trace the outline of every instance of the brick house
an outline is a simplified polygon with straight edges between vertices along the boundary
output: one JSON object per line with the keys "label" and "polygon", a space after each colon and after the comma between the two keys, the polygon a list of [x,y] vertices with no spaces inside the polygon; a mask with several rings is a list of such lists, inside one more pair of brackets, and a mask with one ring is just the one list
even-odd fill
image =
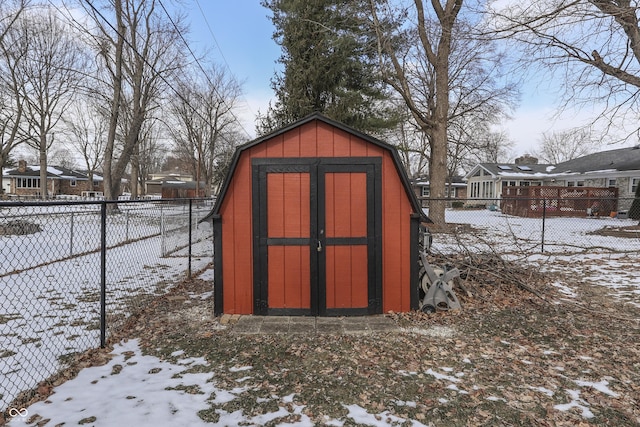
{"label": "brick house", "polygon": [[[67,195],[80,196],[90,194],[94,196],[103,192],[103,177],[94,173],[93,178],[93,188],[90,184],[88,174],[84,171],[74,170],[58,166],[49,166],[47,169],[47,185],[49,196]],[[40,166],[28,166],[24,160],[18,161],[18,167],[7,171],[5,177],[9,179],[10,183],[9,188],[9,194],[24,197],[40,197]]]}

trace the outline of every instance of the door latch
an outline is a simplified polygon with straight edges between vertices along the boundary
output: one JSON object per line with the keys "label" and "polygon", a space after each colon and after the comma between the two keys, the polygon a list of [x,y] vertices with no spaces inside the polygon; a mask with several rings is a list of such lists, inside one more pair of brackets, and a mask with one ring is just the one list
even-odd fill
{"label": "door latch", "polygon": [[322,252],[322,244],[320,240],[318,240],[317,243],[317,252]]}

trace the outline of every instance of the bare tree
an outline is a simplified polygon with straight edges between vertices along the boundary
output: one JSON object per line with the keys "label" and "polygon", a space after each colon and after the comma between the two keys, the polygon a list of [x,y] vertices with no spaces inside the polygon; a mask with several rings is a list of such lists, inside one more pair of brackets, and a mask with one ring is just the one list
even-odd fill
{"label": "bare tree", "polygon": [[599,146],[599,142],[592,137],[589,131],[583,128],[579,128],[572,130],[557,132],[543,133],[538,150],[533,153],[535,156],[547,163],[556,164],[589,154],[595,152]]}
{"label": "bare tree", "polygon": [[[102,13],[91,3],[86,10],[93,18],[98,30],[93,36],[94,46],[100,56],[107,74],[104,79],[109,89],[104,95],[111,105],[108,137],[106,142],[104,163],[105,195],[107,199],[116,199],[120,192],[120,184],[131,161],[137,161],[143,126],[161,106],[164,94],[170,92],[166,81],[185,64],[181,37],[181,33],[187,34],[181,17],[175,17],[171,20],[166,19],[158,0],[104,0]],[[115,14],[116,26],[115,30],[104,21],[105,14]],[[132,197],[137,196],[137,176],[131,179]],[[139,169],[137,164],[131,171],[136,174]]]}
{"label": "bare tree", "polygon": [[[473,24],[459,16],[463,6],[463,0],[430,1],[414,0],[412,9],[394,9],[388,1],[382,1],[378,6],[374,0],[370,0],[373,23],[377,36],[381,70],[384,80],[402,97],[419,129],[423,132],[429,144],[429,170],[431,194],[434,199],[444,198],[448,167],[449,136],[448,131],[450,122],[466,115],[475,115],[493,120],[513,98],[515,86],[511,84],[503,84],[497,80],[502,58],[493,48],[489,40],[473,38]],[[444,224],[445,204],[440,202],[430,203],[429,217],[437,223]]]}
{"label": "bare tree", "polygon": [[405,120],[401,120],[397,127],[391,131],[384,134],[384,139],[394,146],[398,151],[403,165],[409,176],[414,178],[426,175],[428,171],[429,153],[429,145],[425,134],[419,130],[415,124],[409,119]]}
{"label": "bare tree", "polygon": [[181,157],[190,164],[199,187],[201,179],[205,181],[204,195],[210,196],[214,177],[214,170],[219,151],[218,147],[225,139],[229,140],[237,124],[233,109],[241,93],[241,88],[238,82],[221,67],[211,66],[207,72],[205,77],[200,79],[183,79],[179,84],[180,96],[175,99],[172,109],[176,125],[171,131]]}
{"label": "bare tree", "polygon": [[84,66],[84,57],[82,49],[76,38],[50,8],[38,8],[22,15],[13,28],[8,31],[5,37],[8,47],[22,55],[21,60],[16,63],[15,74],[23,103],[22,118],[31,137],[26,142],[38,150],[40,169],[40,191],[43,198],[48,198],[47,181],[47,154],[55,139],[55,130],[63,115],[78,91],[81,79],[81,71]]}
{"label": "bare tree", "polygon": [[491,12],[492,18],[487,20],[497,32],[506,38],[517,43],[524,64],[540,64],[547,77],[558,71],[564,78],[564,94],[561,109],[573,105],[583,105],[591,108],[595,105],[600,105],[602,109],[594,121],[604,121],[607,130],[620,130],[630,123],[634,130],[627,129],[627,138],[640,129],[637,123],[637,114],[640,107],[640,45],[639,4],[627,0],[527,0],[515,2],[492,2]]}
{"label": "bare tree", "polygon": [[[140,188],[140,194],[146,194],[146,183],[151,173],[160,171],[162,163],[166,156],[168,150],[166,146],[163,142],[163,126],[158,125],[156,120],[147,120],[143,126],[141,133],[140,142],[137,154],[137,166],[138,170],[136,174]],[[132,170],[134,165],[132,161]]]}
{"label": "bare tree", "polygon": [[18,65],[26,55],[26,49],[13,46],[10,41],[5,38],[8,32],[12,30],[26,7],[27,1],[19,1],[17,2],[0,2],[0,136],[0,177],[13,150],[25,141],[25,135],[21,131],[21,121],[23,113],[23,101],[21,83],[17,70]]}
{"label": "bare tree", "polygon": [[83,102],[78,102],[70,109],[71,113],[65,118],[66,130],[66,137],[70,144],[82,157],[87,172],[89,183],[89,190],[94,191],[94,174],[102,168],[103,161],[104,145],[105,147],[108,120],[97,106]]}
{"label": "bare tree", "polygon": [[505,132],[493,130],[490,124],[473,116],[461,117],[451,123],[449,130],[449,166],[450,174],[461,169],[467,170],[479,163],[492,163],[505,162],[510,155],[510,150],[513,146],[513,142],[509,140]]}
{"label": "bare tree", "polygon": [[48,155],[48,163],[53,165],[58,166],[69,169],[73,169],[77,168],[77,163],[75,159],[74,153],[71,147],[66,144],[55,144],[58,146],[53,146],[49,148]]}

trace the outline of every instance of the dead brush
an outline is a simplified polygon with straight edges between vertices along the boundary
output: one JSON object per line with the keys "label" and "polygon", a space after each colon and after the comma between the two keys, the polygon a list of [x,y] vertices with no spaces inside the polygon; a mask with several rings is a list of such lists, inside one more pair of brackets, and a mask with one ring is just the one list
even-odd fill
{"label": "dead brush", "polygon": [[549,279],[540,270],[538,266],[534,267],[525,261],[531,253],[530,243],[519,240],[513,232],[508,238],[510,250],[506,252],[499,250],[506,246],[504,236],[499,242],[494,238],[488,238],[486,232],[470,227],[459,227],[453,224],[445,231],[441,230],[434,233],[434,242],[441,238],[447,239],[446,249],[439,249],[440,245],[434,244],[429,255],[433,264],[442,266],[447,270],[457,268],[460,272],[460,277],[454,281],[454,287],[461,295],[462,302],[512,302],[516,299],[521,300],[534,296],[546,302],[545,294],[551,289],[548,283]]}

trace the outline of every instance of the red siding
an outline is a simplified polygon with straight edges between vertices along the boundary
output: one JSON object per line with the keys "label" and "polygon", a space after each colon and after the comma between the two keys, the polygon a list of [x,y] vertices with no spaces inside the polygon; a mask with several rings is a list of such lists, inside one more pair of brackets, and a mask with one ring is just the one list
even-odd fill
{"label": "red siding", "polygon": [[[223,281],[224,313],[249,314],[253,312],[253,261],[251,179],[250,159],[254,157],[358,157],[367,156],[383,158],[382,175],[382,264],[383,311],[410,311],[410,275],[411,265],[415,260],[410,260],[410,216],[413,212],[411,204],[389,151],[375,145],[324,122],[314,120],[247,149],[242,152],[220,209],[222,219]],[[306,274],[304,265],[295,259],[308,259],[308,253],[294,253],[298,248],[292,248],[291,252],[269,253],[270,260],[280,257],[290,266],[290,259],[294,259],[294,267],[286,273],[283,280],[285,293],[277,298],[286,305],[295,304],[304,307],[301,301],[308,297],[304,290],[298,291],[292,288],[302,283],[299,278]],[[350,257],[353,261],[349,271],[336,271],[336,277],[350,277],[354,284],[367,273],[361,269],[359,247],[347,254],[336,253],[336,257]],[[344,204],[340,209],[357,210],[367,205],[353,199],[350,203],[341,195]],[[358,301],[363,297],[355,290],[346,288],[345,292],[356,292],[349,297]],[[300,218],[300,230],[304,228],[302,212],[298,209],[299,214],[291,214]],[[357,225],[348,225],[353,228],[352,233],[360,232]],[[347,297],[332,290],[338,299]],[[335,226],[346,227],[337,220]],[[354,198],[360,197],[354,191]],[[331,257],[327,254],[327,264]],[[331,292],[327,283],[327,293]],[[268,185],[281,185],[274,182]]]}

